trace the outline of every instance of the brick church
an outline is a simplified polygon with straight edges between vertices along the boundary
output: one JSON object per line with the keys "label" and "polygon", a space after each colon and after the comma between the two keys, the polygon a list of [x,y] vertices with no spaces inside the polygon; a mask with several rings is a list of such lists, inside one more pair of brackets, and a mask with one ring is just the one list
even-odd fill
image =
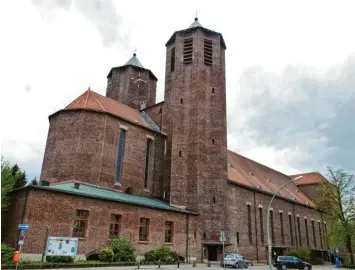
{"label": "brick church", "polygon": [[[201,25],[197,19],[186,29],[174,32],[166,44],[165,93],[163,102],[156,103],[156,92],[157,78],[152,71],[142,65],[135,54],[123,65],[111,68],[107,77],[107,87],[105,96],[89,89],[64,108],[49,116],[49,128],[39,186],[27,186],[13,192],[12,216],[8,218],[4,234],[5,241],[14,247],[18,236],[17,224],[22,223],[30,224],[22,250],[24,257],[38,259],[45,250],[46,224],[50,227],[48,236],[79,237],[78,257],[89,258],[107,245],[110,236],[119,236],[130,240],[136,248],[137,256],[162,245],[167,245],[186,260],[219,260],[222,256],[222,244],[219,240],[221,230],[226,234],[226,252],[238,252],[250,260],[265,261],[267,256],[266,215],[269,200],[278,187],[297,176],[286,175],[227,149],[225,54],[226,44],[222,35]],[[308,246],[317,257],[325,256],[327,245],[324,236],[327,226],[323,216],[313,208],[314,188],[326,179],[318,173],[304,173],[302,179],[289,185],[277,194],[270,213],[273,254],[287,254],[288,249],[303,245]]]}

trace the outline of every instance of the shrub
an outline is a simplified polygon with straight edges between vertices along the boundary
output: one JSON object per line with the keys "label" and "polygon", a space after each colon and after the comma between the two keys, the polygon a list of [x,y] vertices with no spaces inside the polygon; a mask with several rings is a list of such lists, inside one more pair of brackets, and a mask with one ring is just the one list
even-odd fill
{"label": "shrub", "polygon": [[156,262],[160,260],[162,262],[166,262],[168,263],[174,261],[174,254],[168,246],[162,246],[158,248],[150,250],[150,251],[145,254],[145,260],[148,261]]}
{"label": "shrub", "polygon": [[14,249],[12,248],[8,245],[4,243],[2,243],[1,246],[1,259],[2,263],[8,263],[12,262],[12,260]]}
{"label": "shrub", "polygon": [[111,238],[109,241],[109,246],[112,250],[114,253],[113,261],[117,262],[118,261],[135,261],[135,257],[134,255],[135,249],[133,245],[127,240],[122,238]]}
{"label": "shrub", "polygon": [[74,261],[74,257],[68,256],[46,256],[46,260],[47,262],[56,263],[73,263]]}
{"label": "shrub", "polygon": [[111,262],[113,260],[114,254],[113,250],[110,248],[105,248],[101,249],[101,250],[99,254],[99,257],[100,261]]}
{"label": "shrub", "polygon": [[310,252],[309,248],[305,247],[301,246],[303,247],[299,247],[296,249],[290,250],[288,253],[289,256],[295,256],[303,260],[308,261],[309,261],[310,257]]}

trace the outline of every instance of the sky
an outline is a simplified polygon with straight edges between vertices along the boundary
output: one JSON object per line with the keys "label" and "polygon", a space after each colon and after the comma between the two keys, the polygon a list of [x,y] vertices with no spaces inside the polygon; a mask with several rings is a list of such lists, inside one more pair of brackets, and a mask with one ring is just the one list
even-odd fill
{"label": "sky", "polygon": [[227,46],[226,59],[228,142],[229,149],[287,174],[318,171],[326,175],[326,167],[341,168],[350,173],[355,173],[355,33],[354,1],[221,1],[143,1],[81,0],[25,0],[21,1],[0,1],[0,49],[1,95],[0,102],[1,124],[1,155],[12,163],[17,163],[27,174],[29,179],[39,178],[49,125],[48,116],[66,106],[88,88],[105,96],[108,73],[112,67],[122,65],[129,59],[135,49],[140,62],[158,77],[157,102],[164,100],[165,44],[174,31],[186,28],[193,22],[197,10],[199,22],[205,27],[223,34]]}

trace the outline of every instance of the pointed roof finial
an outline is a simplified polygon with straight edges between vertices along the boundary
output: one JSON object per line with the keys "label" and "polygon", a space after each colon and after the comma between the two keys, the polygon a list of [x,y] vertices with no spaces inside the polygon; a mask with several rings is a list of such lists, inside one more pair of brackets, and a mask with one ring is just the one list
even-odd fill
{"label": "pointed roof finial", "polygon": [[187,28],[203,27],[202,26],[198,21],[198,16],[197,18],[198,12],[197,10],[196,10],[194,22]]}
{"label": "pointed roof finial", "polygon": [[88,91],[91,91],[90,86],[89,84],[88,89]]}
{"label": "pointed roof finial", "polygon": [[136,56],[137,55],[136,53],[137,49],[136,47],[133,51],[133,55],[125,65],[130,65],[139,67],[143,68],[142,64],[140,62]]}

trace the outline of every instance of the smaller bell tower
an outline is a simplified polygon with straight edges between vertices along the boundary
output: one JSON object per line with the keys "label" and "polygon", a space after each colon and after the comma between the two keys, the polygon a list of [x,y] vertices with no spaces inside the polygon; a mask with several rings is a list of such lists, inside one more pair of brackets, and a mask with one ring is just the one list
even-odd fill
{"label": "smaller bell tower", "polygon": [[148,69],[144,68],[138,59],[136,53],[134,53],[127,63],[122,66],[112,68],[107,77],[108,81],[107,82],[106,96],[134,108],[139,110],[154,105],[156,100],[156,91],[157,79],[153,73]]}

